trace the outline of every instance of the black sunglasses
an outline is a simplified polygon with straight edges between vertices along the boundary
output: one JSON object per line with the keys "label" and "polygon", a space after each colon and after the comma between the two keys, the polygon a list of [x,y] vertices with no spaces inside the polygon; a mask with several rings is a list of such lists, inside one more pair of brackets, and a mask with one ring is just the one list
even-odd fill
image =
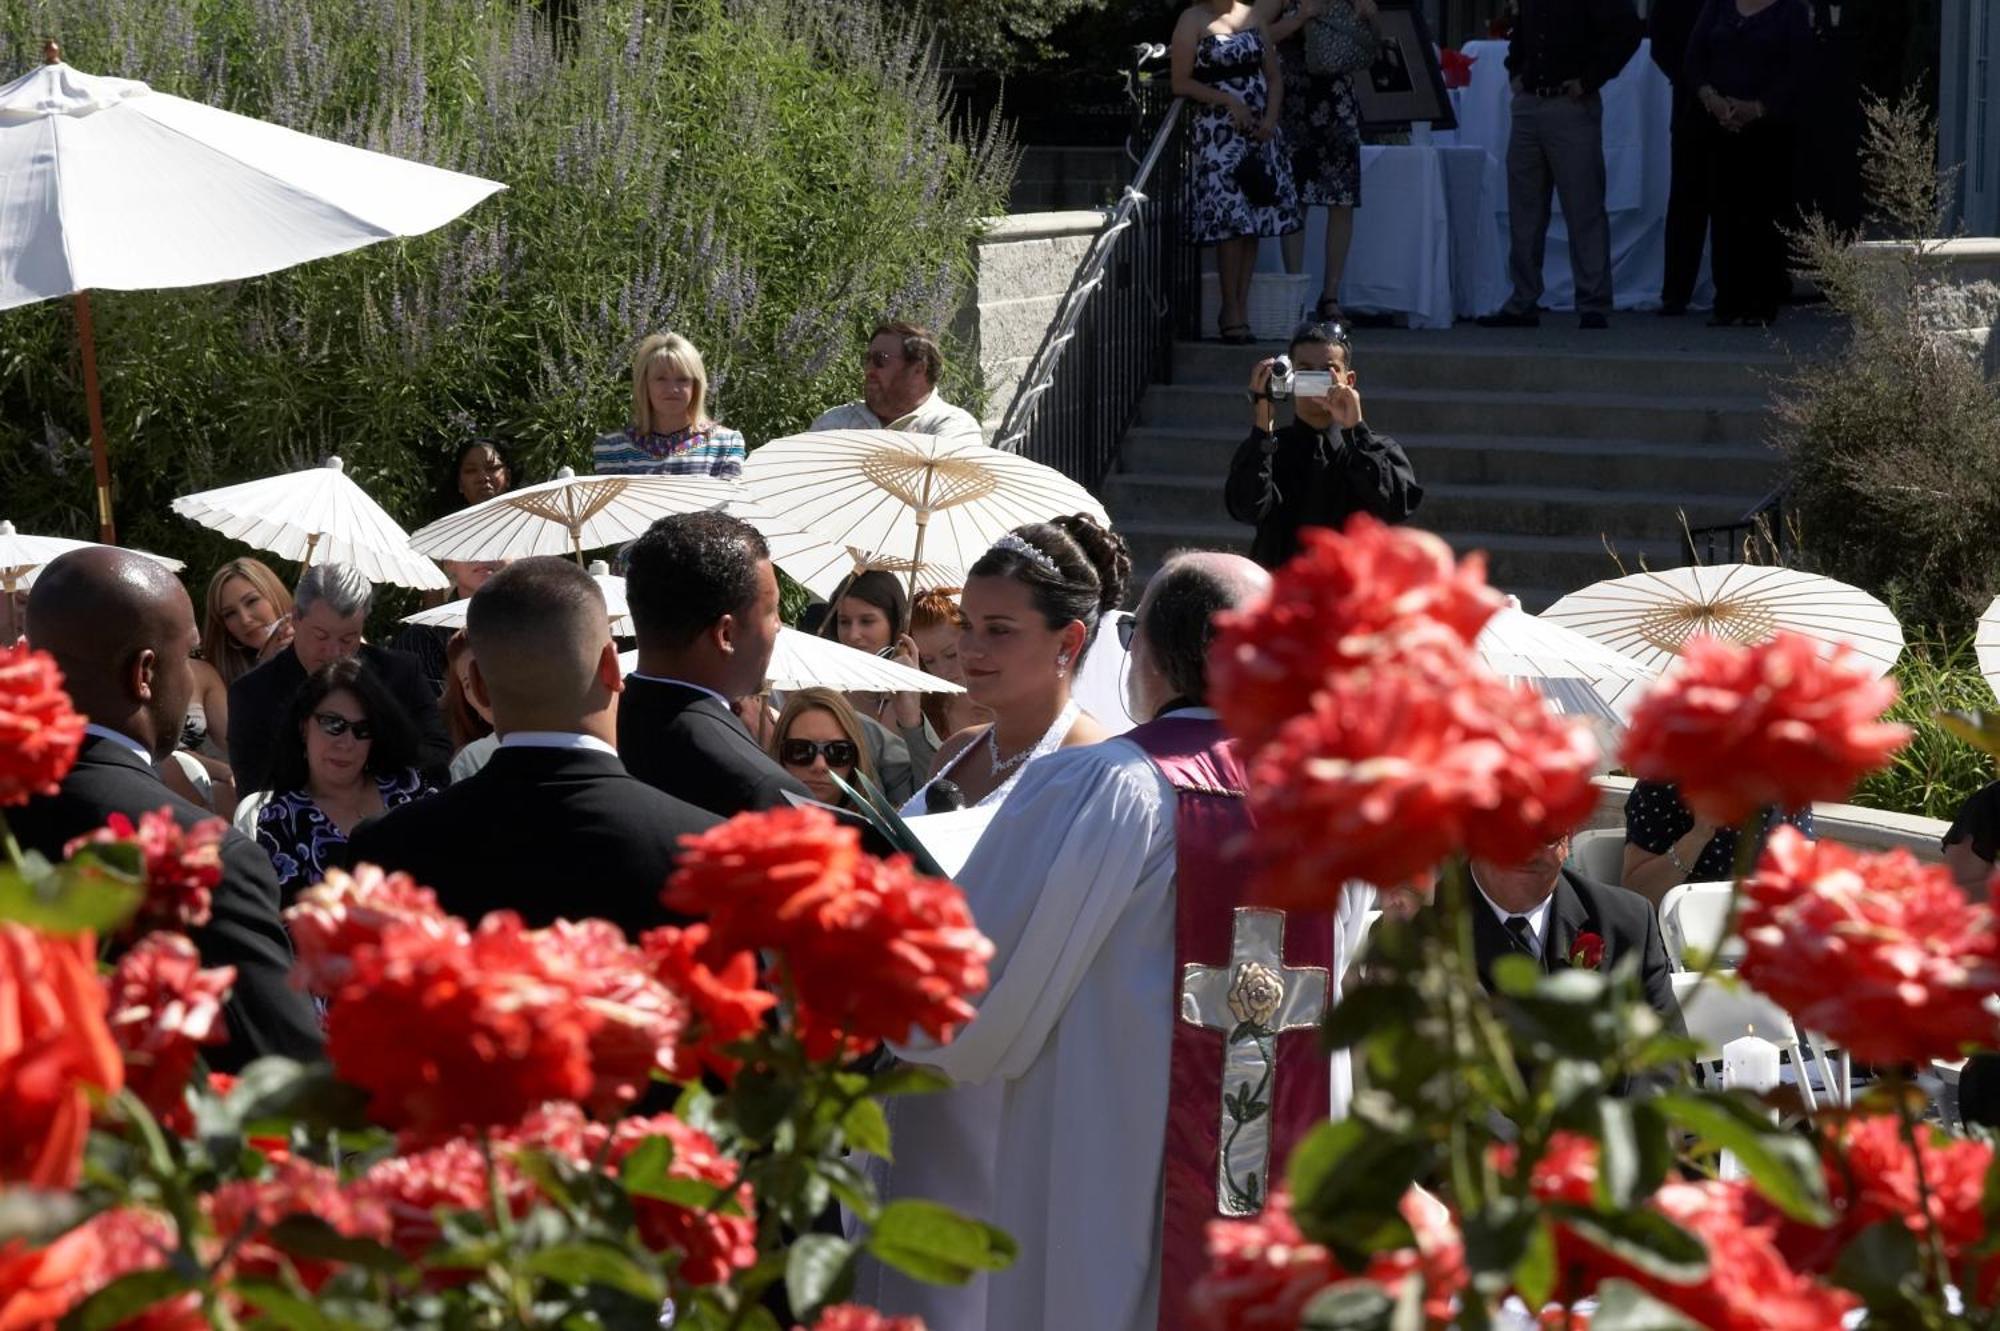
{"label": "black sunglasses", "polygon": [[851,740],[816,741],[800,738],[782,740],[779,747],[780,760],[787,766],[808,767],[818,755],[824,755],[829,767],[852,767],[858,760],[858,748]]}
{"label": "black sunglasses", "polygon": [[315,712],[311,717],[323,734],[330,738],[336,738],[349,733],[358,741],[366,742],[372,738],[372,727],[369,721],[354,721],[336,713],[326,712]]}
{"label": "black sunglasses", "polygon": [[1126,653],[1131,651],[1137,628],[1137,621],[1136,616],[1127,616],[1117,621],[1117,632],[1121,647]]}

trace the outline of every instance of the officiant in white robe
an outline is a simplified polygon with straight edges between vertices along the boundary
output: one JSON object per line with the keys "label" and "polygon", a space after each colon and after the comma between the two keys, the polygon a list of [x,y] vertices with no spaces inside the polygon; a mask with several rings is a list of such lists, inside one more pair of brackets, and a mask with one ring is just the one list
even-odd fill
{"label": "officiant in white robe", "polygon": [[[895,1160],[881,1177],[886,1197],[932,1198],[997,1225],[1017,1239],[1021,1255],[1011,1268],[954,1288],[924,1285],[864,1259],[855,1298],[890,1315],[921,1315],[935,1331],[1152,1331],[1160,1324],[1162,1202],[1171,1060],[1181,977],[1176,973],[1176,788],[1139,743],[1121,738],[1051,755],[1037,763],[998,814],[959,877],[978,923],[998,949],[977,1017],[946,1046],[917,1043],[897,1050],[900,1057],[940,1069],[960,1084],[946,1093],[895,1100],[891,1108]],[[1213,721],[1201,702],[1209,616],[1263,595],[1269,575],[1237,556],[1200,554],[1172,560],[1147,589],[1131,664],[1133,715]],[[1350,892],[1324,998],[1331,1002],[1373,894]],[[1345,1110],[1345,1053],[1324,1112]],[[1160,661],[1152,646],[1162,637],[1182,644],[1174,660]],[[1213,1124],[1219,1113],[1213,1101],[1197,1109]]]}

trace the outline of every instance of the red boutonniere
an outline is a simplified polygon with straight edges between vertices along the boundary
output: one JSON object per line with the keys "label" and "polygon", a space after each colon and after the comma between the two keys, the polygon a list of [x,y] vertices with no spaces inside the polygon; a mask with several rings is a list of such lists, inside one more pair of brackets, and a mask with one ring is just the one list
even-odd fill
{"label": "red boutonniere", "polygon": [[1605,945],[1601,936],[1593,932],[1582,932],[1574,939],[1569,950],[1568,963],[1572,968],[1595,970],[1600,966],[1604,955]]}
{"label": "red boutonniere", "polygon": [[1440,66],[1443,83],[1448,90],[1469,87],[1472,66],[1478,57],[1468,56],[1462,50],[1447,49],[1440,52]]}

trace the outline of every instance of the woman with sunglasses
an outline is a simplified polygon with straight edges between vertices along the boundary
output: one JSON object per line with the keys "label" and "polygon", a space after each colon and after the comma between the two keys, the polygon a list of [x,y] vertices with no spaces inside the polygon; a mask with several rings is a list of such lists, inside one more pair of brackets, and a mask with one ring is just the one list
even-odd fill
{"label": "woman with sunglasses", "polygon": [[349,658],[334,661],[314,672],[301,687],[275,761],[273,789],[238,807],[238,826],[255,803],[255,838],[271,859],[280,882],[282,904],[289,906],[300,891],[318,882],[326,868],[340,865],[340,851],[358,822],[435,792],[416,770],[418,747],[416,727],[361,660]]}
{"label": "woman with sunglasses", "polygon": [[878,778],[858,715],[838,691],[814,687],[790,692],[775,728],[771,752],[788,773],[806,785],[816,800],[837,807],[848,807],[848,800],[834,783],[833,776],[853,786],[857,772],[876,782]]}

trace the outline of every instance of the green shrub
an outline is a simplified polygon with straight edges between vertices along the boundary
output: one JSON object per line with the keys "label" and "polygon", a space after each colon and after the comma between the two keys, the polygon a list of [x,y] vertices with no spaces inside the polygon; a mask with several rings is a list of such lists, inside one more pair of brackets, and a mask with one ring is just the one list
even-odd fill
{"label": "green shrub", "polygon": [[1953,287],[1932,238],[1943,234],[1948,186],[1936,169],[1935,138],[1928,116],[1913,102],[1869,107],[1864,176],[1879,233],[1909,242],[1897,254],[1868,258],[1852,247],[1857,237],[1815,220],[1796,238],[1800,261],[1853,329],[1850,342],[1837,356],[1799,370],[1780,406],[1780,444],[1788,455],[1798,563],[1870,590],[1899,606],[1907,622],[1952,640],[1964,635],[2000,588],[2000,386],[1989,381],[1976,353],[1940,330],[1954,325],[1953,308],[1982,294]]}
{"label": "green shrub", "polygon": [[[472,430],[510,439],[523,480],[542,480],[565,462],[587,471],[591,438],[628,418],[630,348],[643,333],[671,327],[704,349],[718,414],[755,442],[802,427],[821,408],[858,395],[858,350],[872,321],[889,312],[946,327],[960,304],[981,219],[1001,213],[1014,152],[1003,136],[955,141],[940,76],[917,29],[884,22],[871,0],[576,0],[556,41],[535,6],[511,0],[13,0],[0,7],[0,68],[27,69],[47,36],[60,37],[69,62],[310,132],[501,180],[510,188],[439,231],[240,283],[169,292],[103,293],[94,299],[121,540],[188,559],[192,578],[239,548],[169,513],[172,496],[343,456],[352,475],[407,526],[434,518],[450,452]],[[0,313],[0,513],[26,531],[94,537],[87,427],[69,301]],[[978,410],[977,370],[956,356],[944,390]]]}
{"label": "green shrub", "polygon": [[1867,807],[1949,820],[1954,817],[1962,801],[1994,778],[1991,761],[1973,746],[1947,732],[1935,718],[1944,711],[1993,711],[1994,693],[1980,674],[1970,636],[1950,642],[1922,635],[1912,640],[1894,672],[1902,694],[1886,718],[1912,726],[1914,737],[1888,767],[1864,779],[1852,802]]}

